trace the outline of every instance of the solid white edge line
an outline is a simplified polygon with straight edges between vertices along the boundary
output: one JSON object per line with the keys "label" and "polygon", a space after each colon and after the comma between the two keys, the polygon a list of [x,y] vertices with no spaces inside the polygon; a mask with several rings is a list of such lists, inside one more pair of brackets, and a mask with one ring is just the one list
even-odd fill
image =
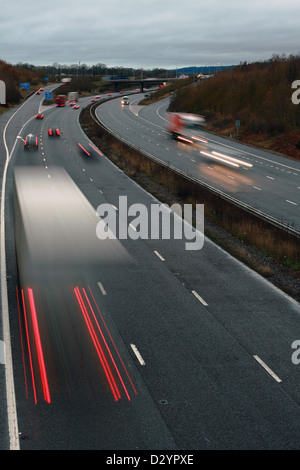
{"label": "solid white edge line", "polygon": [[131,347],[140,364],[143,365],[145,365],[146,364],[144,360],[139,352],[137,348],[134,344],[130,344]]}
{"label": "solid white edge line", "polygon": [[255,355],[253,356],[256,361],[269,373],[276,382],[280,383],[281,381],[281,380],[265,363],[258,357],[260,356]]}
{"label": "solid white edge line", "polygon": [[[20,450],[18,424],[15,392],[12,357],[10,332],[8,299],[7,286],[6,256],[5,243],[5,191],[8,166],[10,160],[10,156],[6,141],[6,131],[9,124],[13,118],[25,104],[25,102],[11,117],[7,122],[3,132],[3,141],[6,153],[6,159],[3,174],[1,194],[1,199],[0,222],[1,227],[0,231],[1,235],[0,256],[1,262],[1,296],[2,308],[3,330],[3,337],[5,345],[5,373],[6,389],[8,426],[10,446],[10,450]],[[16,142],[16,140],[13,148],[14,149]]]}
{"label": "solid white edge line", "polygon": [[204,306],[208,306],[208,305],[202,297],[194,290],[193,289],[192,293]]}

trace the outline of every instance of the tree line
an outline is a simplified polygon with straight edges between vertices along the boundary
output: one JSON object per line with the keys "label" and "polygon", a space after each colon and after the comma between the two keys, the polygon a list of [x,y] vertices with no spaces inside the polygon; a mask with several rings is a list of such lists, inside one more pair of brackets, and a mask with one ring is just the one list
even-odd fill
{"label": "tree line", "polygon": [[114,76],[118,77],[122,76],[135,77],[140,77],[142,73],[144,77],[153,76],[160,78],[163,77],[175,75],[175,72],[169,73],[165,68],[144,69],[138,68],[138,69],[120,66],[114,66],[112,67],[102,63],[98,63],[93,65],[88,65],[80,62],[68,65],[55,62],[51,65],[46,65],[36,66],[31,64],[19,62],[16,66],[17,67],[40,73],[42,70],[44,74],[51,76],[63,75],[76,77],[79,76]]}
{"label": "tree line", "polygon": [[89,66],[83,63],[72,64],[68,65],[55,62],[51,65],[45,65],[37,66],[32,64],[19,62],[14,65],[8,63],[0,59],[0,80],[4,81],[6,85],[6,95],[7,103],[13,105],[19,103],[23,97],[20,87],[20,83],[30,83],[31,88],[41,86],[46,84],[45,77],[51,83],[60,81],[65,77],[72,77],[72,82],[74,91],[82,91],[91,92],[98,87],[103,77],[141,77],[141,75],[145,78],[153,76],[160,78],[171,77],[173,74],[165,69],[155,68],[151,70],[128,68],[119,66],[109,67],[105,64],[101,63]]}

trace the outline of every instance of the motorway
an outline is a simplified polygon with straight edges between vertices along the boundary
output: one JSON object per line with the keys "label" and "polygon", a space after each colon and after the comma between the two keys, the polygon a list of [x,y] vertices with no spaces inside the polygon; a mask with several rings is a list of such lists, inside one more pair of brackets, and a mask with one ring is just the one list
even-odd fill
{"label": "motorway", "polygon": [[[285,158],[279,155],[244,145],[234,141],[209,134],[203,130],[200,134],[205,141],[198,145],[192,145],[185,143],[172,141],[167,129],[167,111],[169,98],[150,106],[139,106],[140,97],[134,94],[131,98],[131,105],[122,108],[118,99],[97,107],[97,118],[116,134],[144,151],[177,168],[187,174],[270,216],[300,231],[300,162]],[[248,167],[241,165],[235,168],[229,165],[210,158],[207,154],[212,155],[212,151],[241,160],[254,166]]]}
{"label": "motorway", "polygon": [[[61,263],[64,255],[58,248],[73,249],[74,259],[80,252],[71,235],[41,263],[32,290],[35,301],[35,317],[40,328],[41,355],[34,343],[34,332],[27,334],[26,319],[33,301],[22,302],[22,291],[27,282],[17,274],[13,212],[13,170],[18,167],[45,172],[44,186],[47,191],[47,180],[55,181],[55,167],[63,167],[95,211],[99,205],[109,204],[118,214],[121,196],[127,196],[128,207],[138,203],[149,209],[158,202],[117,168],[102,154],[89,160],[80,149],[77,142],[88,145],[88,140],[79,125],[79,111],[91,101],[87,98],[80,100],[80,108],[40,108],[42,96],[34,95],[13,115],[11,111],[0,118],[1,136],[8,120],[12,116],[4,135],[7,151],[1,141],[0,154],[9,157],[5,190],[6,271],[1,264],[1,297],[4,298],[7,283],[8,311],[2,301],[1,334],[2,353],[0,357],[1,411],[0,448],[43,449],[156,450],[248,449],[298,449],[300,418],[300,366],[292,362],[293,342],[299,339],[300,311],[298,304],[206,238],[202,250],[186,251],[184,239],[143,239],[134,236],[134,228],[127,226],[132,236],[119,240],[111,240],[113,248],[103,250],[101,240],[93,263],[81,261],[80,267]],[[40,208],[40,220],[31,229],[32,233],[42,234],[52,212],[62,213],[63,201]],[[23,140],[29,132],[39,137],[39,149],[35,152],[24,152]],[[82,233],[82,253],[87,248],[86,228],[81,217],[72,233]],[[119,107],[119,116],[136,121],[133,109]],[[6,397],[4,389],[12,382],[9,372],[13,372],[13,399]],[[48,137],[48,127],[59,127],[61,137]],[[39,109],[44,112],[44,120],[33,119]],[[110,101],[108,110],[120,104],[118,99]],[[38,186],[32,178],[32,191],[39,191]],[[6,160],[1,157],[1,179]],[[52,227],[54,239],[59,229],[58,225]],[[77,214],[72,201],[69,211]],[[155,138],[147,147],[156,147]],[[11,332],[7,335],[7,316]],[[99,360],[101,348],[103,361]],[[12,358],[10,371],[10,348]]]}

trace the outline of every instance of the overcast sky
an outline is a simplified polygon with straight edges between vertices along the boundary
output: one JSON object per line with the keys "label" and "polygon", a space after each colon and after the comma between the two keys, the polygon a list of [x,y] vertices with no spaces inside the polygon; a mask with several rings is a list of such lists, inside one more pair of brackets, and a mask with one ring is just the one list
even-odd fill
{"label": "overcast sky", "polygon": [[52,0],[48,2],[33,0],[2,0],[0,12],[0,58],[12,64],[20,62],[37,65],[68,64],[85,64],[90,65],[101,63],[111,66],[151,69],[156,67],[173,69],[185,66],[218,65],[234,65],[245,61],[250,62],[268,59],[274,54],[300,54],[300,0],[79,0]]}

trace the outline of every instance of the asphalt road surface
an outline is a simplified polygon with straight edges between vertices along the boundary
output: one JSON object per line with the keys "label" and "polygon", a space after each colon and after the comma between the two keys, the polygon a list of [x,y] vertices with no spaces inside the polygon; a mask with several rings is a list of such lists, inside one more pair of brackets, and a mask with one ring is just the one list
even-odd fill
{"label": "asphalt road surface", "polygon": [[[38,112],[41,96],[33,96],[7,126],[6,138],[10,160],[8,168],[5,193],[6,269],[11,346],[17,422],[16,437],[9,434],[11,415],[1,386],[1,449],[11,448],[12,436],[21,449],[175,450],[228,449],[299,449],[300,366],[292,362],[293,342],[299,339],[300,315],[299,305],[206,238],[202,250],[186,251],[185,239],[139,238],[135,217],[121,212],[124,197],[129,208],[138,203],[146,208],[151,225],[151,208],[159,202],[133,182],[104,156],[97,153],[89,159],[78,145],[89,146],[89,141],[79,126],[78,117],[81,108],[90,103],[89,99],[81,100],[79,110],[69,107],[44,109],[44,120],[30,119]],[[77,204],[71,198],[69,215],[64,212],[66,200],[64,193],[57,190],[54,199],[43,199],[50,183],[56,185],[56,167],[64,169],[82,199],[95,211],[100,207],[114,208],[117,223],[128,228],[128,238],[110,240],[116,249],[102,251],[101,240],[93,261],[84,257],[91,231]],[[17,270],[13,214],[13,176],[15,168],[32,178],[33,210],[28,212],[29,221],[38,214],[26,233],[32,242],[34,271],[22,262],[20,279]],[[38,136],[38,151],[25,152],[23,139],[30,133]],[[0,364],[1,381],[4,385],[8,362]],[[59,128],[61,136],[49,137],[48,127]],[[1,132],[9,116],[4,115],[0,120]],[[70,262],[62,248],[73,254]],[[34,179],[42,170],[43,178]],[[120,114],[132,111],[120,109]],[[49,230],[53,232],[53,247]],[[82,239],[82,251],[77,245]],[[72,261],[80,259],[76,267]]]}

